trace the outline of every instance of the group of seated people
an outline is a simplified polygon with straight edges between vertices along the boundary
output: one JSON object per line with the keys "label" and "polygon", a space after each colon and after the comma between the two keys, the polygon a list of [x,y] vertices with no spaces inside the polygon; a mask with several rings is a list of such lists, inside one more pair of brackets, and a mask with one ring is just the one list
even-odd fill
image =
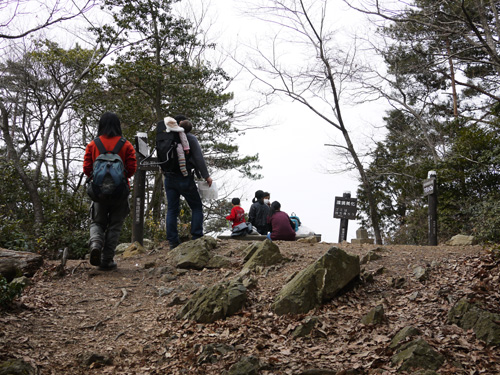
{"label": "group of seated people", "polygon": [[[257,232],[262,235],[266,235],[272,241],[277,240],[294,241],[296,236],[296,224],[290,219],[289,215],[281,210],[281,204],[277,201],[270,203],[270,194],[258,189],[255,193],[248,215],[248,221]],[[226,216],[226,219],[232,221],[232,226],[233,230],[242,224],[246,222],[244,209],[240,205],[240,198],[233,198],[232,201],[233,206],[230,215]]]}

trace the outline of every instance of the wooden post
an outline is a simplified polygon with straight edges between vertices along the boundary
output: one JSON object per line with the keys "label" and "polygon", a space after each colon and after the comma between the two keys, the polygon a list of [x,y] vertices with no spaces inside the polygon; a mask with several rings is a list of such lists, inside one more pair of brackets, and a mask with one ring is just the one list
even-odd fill
{"label": "wooden post", "polygon": [[[144,222],[145,200],[146,170],[157,170],[158,166],[156,165],[157,159],[150,157],[147,142],[147,133],[137,133],[135,140],[136,155],[138,163],[138,168],[134,177],[134,188],[132,214],[133,221],[132,230],[132,242],[138,242],[143,246],[144,234]],[[148,163],[145,163],[145,159],[147,159]]]}
{"label": "wooden post", "polygon": [[424,196],[428,195],[428,242],[429,246],[437,246],[438,242],[437,210],[438,202],[437,194],[436,171],[428,171],[428,179],[424,180],[423,184],[424,192]]}

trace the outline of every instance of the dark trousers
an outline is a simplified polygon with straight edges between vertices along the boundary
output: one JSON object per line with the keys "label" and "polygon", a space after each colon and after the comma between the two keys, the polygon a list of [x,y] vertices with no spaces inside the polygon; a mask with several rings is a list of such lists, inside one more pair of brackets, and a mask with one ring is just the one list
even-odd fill
{"label": "dark trousers", "polygon": [[203,211],[202,202],[195,182],[193,176],[185,176],[174,174],[165,174],[165,188],[167,200],[167,208],[166,223],[167,239],[170,245],[174,246],[180,243],[178,232],[177,223],[180,210],[180,195],[184,197],[192,212],[191,227],[191,235],[193,240],[203,236]]}
{"label": "dark trousers", "polygon": [[91,208],[90,242],[98,242],[102,247],[101,257],[103,261],[112,261],[115,254],[115,249],[118,244],[120,235],[124,221],[130,211],[128,199],[127,198],[120,201],[111,203],[101,203],[93,202]]}

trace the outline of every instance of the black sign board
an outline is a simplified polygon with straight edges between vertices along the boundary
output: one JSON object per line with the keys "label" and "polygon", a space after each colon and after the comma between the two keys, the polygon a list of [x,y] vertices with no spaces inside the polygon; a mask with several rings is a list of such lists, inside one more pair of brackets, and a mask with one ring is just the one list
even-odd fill
{"label": "black sign board", "polygon": [[435,192],[436,180],[435,178],[430,178],[423,181],[423,186],[424,196],[427,196],[432,194]]}
{"label": "black sign board", "polygon": [[356,219],[357,205],[357,198],[335,197],[334,218],[349,219]]}

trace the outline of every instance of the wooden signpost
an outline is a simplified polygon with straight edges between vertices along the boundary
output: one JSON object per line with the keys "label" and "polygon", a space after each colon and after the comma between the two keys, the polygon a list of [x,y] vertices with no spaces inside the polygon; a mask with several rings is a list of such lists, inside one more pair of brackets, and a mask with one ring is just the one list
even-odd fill
{"label": "wooden signpost", "polygon": [[437,192],[436,171],[429,171],[427,179],[423,181],[423,188],[424,196],[428,196],[428,244],[431,246],[437,246],[438,242],[437,212]]}
{"label": "wooden signpost", "polygon": [[351,219],[356,219],[357,207],[357,198],[351,198],[351,192],[345,192],[342,197],[335,197],[334,213],[333,218],[341,218],[339,233],[339,243],[347,240],[348,220]]}

